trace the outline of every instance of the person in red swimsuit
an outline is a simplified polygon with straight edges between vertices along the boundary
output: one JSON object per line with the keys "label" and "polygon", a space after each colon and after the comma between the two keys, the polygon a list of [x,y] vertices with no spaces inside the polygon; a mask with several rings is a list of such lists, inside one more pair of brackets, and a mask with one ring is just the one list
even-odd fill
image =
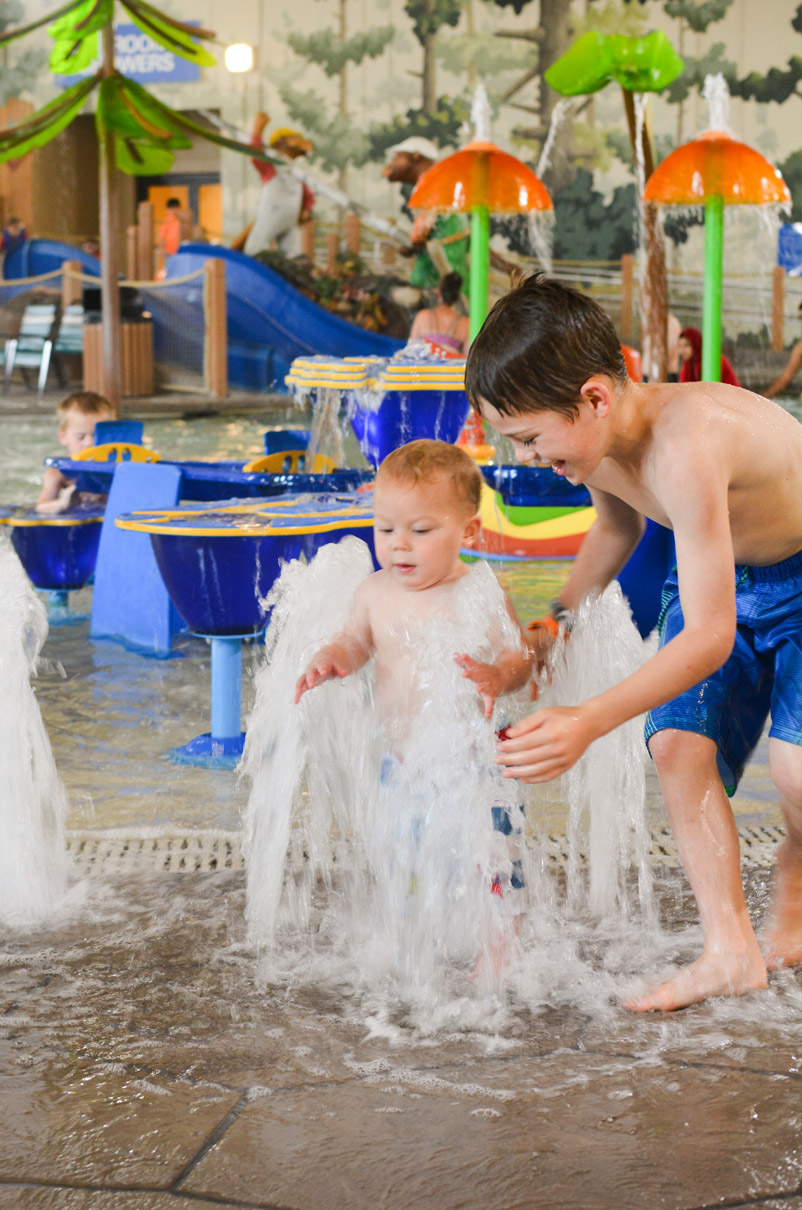
{"label": "person in red swimsuit", "polygon": [[[694,327],[689,327],[682,330],[679,337],[678,350],[681,363],[680,370],[680,382],[697,382],[702,381],[702,335],[700,330]],[[729,360],[722,353],[720,382],[740,387],[740,383]]]}

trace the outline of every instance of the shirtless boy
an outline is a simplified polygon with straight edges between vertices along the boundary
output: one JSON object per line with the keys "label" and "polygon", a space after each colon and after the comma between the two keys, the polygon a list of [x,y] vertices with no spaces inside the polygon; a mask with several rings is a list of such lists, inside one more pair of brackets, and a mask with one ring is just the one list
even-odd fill
{"label": "shirtless boy", "polygon": [[[490,426],[512,439],[518,460],[548,462],[557,474],[589,488],[598,515],[581,548],[556,608],[571,611],[590,593],[601,591],[623,566],[642,534],[644,515],[674,530],[678,570],[665,584],[659,651],[640,670],[609,690],[574,706],[541,710],[512,727],[497,756],[506,775],[528,782],[547,782],[569,769],[593,740],[647,710],[646,734],[673,831],[700,912],[704,942],[702,956],[652,991],[630,1000],[626,1007],[639,1011],[675,1009],[715,995],[737,994],[766,985],[767,969],[802,962],[802,426],[783,409],[743,389],[715,383],[637,384],[626,375],[617,335],[605,313],[585,295],[535,275],[497,303],[471,349],[465,374],[468,396]],[[778,852],[771,908],[761,951],[749,920],[741,878],[738,836],[728,799],[770,712],[769,766],[785,819],[787,835]]]}
{"label": "shirtless boy", "polygon": [[[80,452],[93,446],[96,421],[109,420],[114,416],[111,406],[103,396],[91,391],[74,391],[61,400],[57,409],[59,419],[58,440],[65,447],[70,458],[74,459]],[[44,513],[60,513],[73,506],[78,502],[75,496],[75,483],[62,474],[56,467],[48,467],[45,472],[41,492],[35,510]],[[81,497],[84,503],[103,501],[105,497],[83,493]]]}

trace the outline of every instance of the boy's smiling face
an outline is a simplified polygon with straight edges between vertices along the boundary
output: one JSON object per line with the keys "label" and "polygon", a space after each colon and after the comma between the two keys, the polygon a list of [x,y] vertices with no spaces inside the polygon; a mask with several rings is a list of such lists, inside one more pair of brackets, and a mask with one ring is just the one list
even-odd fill
{"label": "boy's smiling face", "polygon": [[600,410],[596,403],[583,398],[578,405],[578,413],[573,422],[560,412],[545,409],[513,414],[502,413],[484,400],[479,401],[483,417],[493,429],[512,440],[516,460],[524,464],[536,462],[549,464],[554,472],[575,485],[583,483],[596,468],[606,452],[604,442],[604,426],[598,422],[606,417],[606,410]]}

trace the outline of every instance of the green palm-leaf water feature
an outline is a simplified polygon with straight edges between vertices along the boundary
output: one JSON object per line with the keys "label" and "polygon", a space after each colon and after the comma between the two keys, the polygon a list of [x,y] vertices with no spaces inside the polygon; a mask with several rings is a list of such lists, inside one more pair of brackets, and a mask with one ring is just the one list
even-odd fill
{"label": "green palm-leaf water feature", "polygon": [[100,57],[99,69],[22,122],[0,132],[0,164],[21,157],[33,149],[45,146],[72,122],[94,92],[98,93],[95,118],[100,160],[100,210],[103,349],[102,360],[102,392],[118,411],[121,395],[121,347],[117,250],[117,204],[115,180],[117,170],[133,175],[161,176],[171,168],[176,150],[189,149],[195,136],[225,148],[275,164],[275,158],[238,140],[229,138],[210,126],[193,121],[156,99],[145,89],[115,69],[114,60],[113,16],[118,1],[133,21],[148,36],[169,51],[200,66],[215,66],[216,60],[201,43],[215,39],[214,33],[176,20],[142,0],[75,0],[30,24],[0,34],[0,46],[4,46],[50,22],[49,32],[53,42],[49,66],[54,75],[83,72]]}
{"label": "green palm-leaf water feature", "polygon": [[[612,82],[618,83],[622,91],[634,161],[640,182],[649,179],[653,170],[653,156],[650,138],[635,102],[636,96],[663,90],[684,70],[683,60],[677,55],[663,31],[656,31],[641,37],[602,34],[591,30],[579,38],[545,73],[545,81],[557,92],[566,97],[593,94]],[[642,213],[645,262],[641,301],[643,324],[656,354],[658,375],[663,378],[665,369],[668,302],[664,244],[655,206],[646,204]]]}

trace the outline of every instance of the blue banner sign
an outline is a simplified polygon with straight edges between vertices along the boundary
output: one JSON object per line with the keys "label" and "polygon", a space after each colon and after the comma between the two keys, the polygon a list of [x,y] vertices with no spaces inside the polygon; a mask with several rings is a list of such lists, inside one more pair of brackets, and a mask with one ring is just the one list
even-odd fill
{"label": "blue banner sign", "polygon": [[[115,65],[118,71],[141,84],[194,82],[199,79],[200,67],[166,49],[141,30],[134,23],[114,25],[115,44]],[[94,73],[99,68],[99,57],[83,72],[71,75],[55,76],[56,83],[62,87],[68,87],[79,80]],[[186,24],[200,24],[196,21]]]}

